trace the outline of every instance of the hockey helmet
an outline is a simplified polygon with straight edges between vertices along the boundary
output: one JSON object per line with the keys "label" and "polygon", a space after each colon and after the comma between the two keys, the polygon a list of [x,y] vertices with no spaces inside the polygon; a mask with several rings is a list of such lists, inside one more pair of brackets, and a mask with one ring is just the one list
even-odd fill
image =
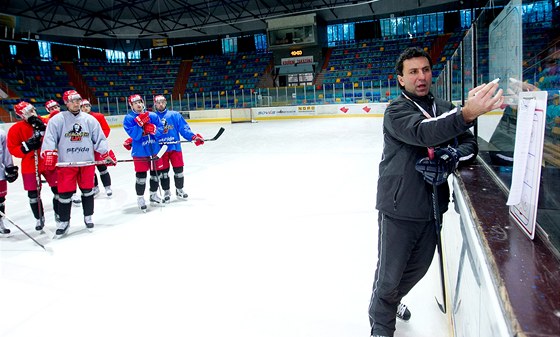
{"label": "hockey helmet", "polygon": [[166,101],[166,100],[165,96],[161,95],[156,95],[154,98],[154,103],[161,101]]}
{"label": "hockey helmet", "polygon": [[77,99],[81,100],[82,98],[79,93],[75,90],[69,90],[65,92],[64,91],[63,98],[65,104],[66,104],[70,101]]}
{"label": "hockey helmet", "polygon": [[134,94],[130,96],[129,95],[128,102],[131,107],[133,103],[138,101],[142,101],[143,103],[143,100],[141,96],[137,94]]}
{"label": "hockey helmet", "polygon": [[59,103],[57,101],[53,100],[50,100],[46,102],[45,105],[46,110],[49,111],[53,108],[58,107],[60,107]]}
{"label": "hockey helmet", "polygon": [[31,116],[35,110],[34,106],[28,102],[22,101],[13,106],[17,116],[25,120]]}
{"label": "hockey helmet", "polygon": [[89,100],[85,99],[84,98],[80,104],[80,106],[89,105],[91,106],[91,102],[90,104]]}

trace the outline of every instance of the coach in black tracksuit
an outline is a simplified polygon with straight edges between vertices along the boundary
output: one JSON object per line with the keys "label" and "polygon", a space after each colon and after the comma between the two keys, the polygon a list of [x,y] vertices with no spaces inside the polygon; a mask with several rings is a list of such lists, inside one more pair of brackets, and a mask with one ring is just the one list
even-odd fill
{"label": "coach in black tracksuit", "polygon": [[[369,311],[372,336],[394,336],[397,308],[401,300],[426,273],[433,259],[436,243],[436,234],[432,201],[433,186],[425,181],[423,174],[416,171],[415,166],[419,160],[428,156],[428,147],[454,147],[458,155],[457,159],[464,161],[475,157],[478,150],[475,138],[468,130],[478,116],[497,107],[502,103],[501,90],[494,96],[498,84],[482,85],[472,90],[464,107],[455,107],[450,103],[434,97],[430,92],[432,62],[429,55],[420,48],[409,48],[400,55],[396,65],[401,95],[387,107],[384,117],[384,143],[382,159],[379,168],[376,208],[379,212],[378,261]],[[438,186],[438,195],[441,214],[448,209],[449,191],[447,182]]]}

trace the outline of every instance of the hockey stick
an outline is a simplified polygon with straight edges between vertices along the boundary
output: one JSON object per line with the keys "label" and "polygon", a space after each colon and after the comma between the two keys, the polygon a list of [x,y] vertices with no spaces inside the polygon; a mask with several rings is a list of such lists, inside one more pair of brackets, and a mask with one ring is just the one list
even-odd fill
{"label": "hockey stick", "polygon": [[[38,209],[39,219],[42,219],[44,211],[42,212],[42,201],[41,196],[42,184],[40,179],[39,168],[38,151],[40,150],[36,150],[35,149],[34,154],[35,175],[36,181],[37,195]],[[44,223],[42,223],[44,229]]]}
{"label": "hockey stick", "polygon": [[[55,165],[58,167],[80,167],[98,165],[105,165],[109,164],[105,161],[78,161],[76,162],[59,162]],[[159,160],[167,150],[167,145],[163,144],[159,152],[153,157],[147,158],[117,159],[116,163],[128,162],[143,161],[150,161],[150,162]]]}
{"label": "hockey stick", "polygon": [[[441,232],[441,225],[440,218],[441,216],[439,206],[438,191],[437,186],[434,182],[433,187],[432,197],[433,205],[433,209],[435,220],[435,228],[437,241],[436,245],[438,254],[439,266],[440,278],[442,290],[442,303],[440,303],[436,296],[436,301],[440,310],[445,314],[447,310],[446,309],[446,289],[444,273],[443,251],[442,247]],[[433,148],[428,148],[428,156],[430,160],[434,160],[434,152]]]}
{"label": "hockey stick", "polygon": [[50,253],[52,253],[52,249],[47,249],[44,245],[40,243],[24,230],[12,220],[8,217],[6,215],[4,212],[0,211],[0,215],[7,220],[14,226],[20,230],[23,234],[29,238],[36,244],[42,248],[46,251]]}
{"label": "hockey stick", "polygon": [[[212,141],[216,141],[222,135],[225,130],[226,129],[222,127],[221,126],[219,130],[213,138],[207,139],[203,139],[204,142]],[[168,145],[182,143],[191,143],[194,141],[190,140],[179,140],[181,141],[165,142],[159,144]]]}

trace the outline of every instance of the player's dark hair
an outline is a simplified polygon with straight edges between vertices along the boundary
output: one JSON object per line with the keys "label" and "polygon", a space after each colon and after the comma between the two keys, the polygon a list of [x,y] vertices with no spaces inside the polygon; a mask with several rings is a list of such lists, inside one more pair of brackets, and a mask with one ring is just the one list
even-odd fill
{"label": "player's dark hair", "polygon": [[404,50],[399,56],[396,62],[395,68],[397,75],[403,76],[403,62],[409,59],[419,57],[424,57],[428,60],[431,70],[433,65],[432,60],[429,54],[424,50],[418,47],[411,47]]}

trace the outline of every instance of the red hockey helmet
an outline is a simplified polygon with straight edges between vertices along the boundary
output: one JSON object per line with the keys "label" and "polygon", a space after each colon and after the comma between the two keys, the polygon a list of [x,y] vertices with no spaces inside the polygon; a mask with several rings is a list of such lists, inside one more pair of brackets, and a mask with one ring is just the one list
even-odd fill
{"label": "red hockey helmet", "polygon": [[17,116],[18,116],[26,121],[29,116],[31,116],[35,109],[33,105],[27,102],[23,101],[22,101],[13,106]]}
{"label": "red hockey helmet", "polygon": [[134,95],[129,96],[128,101],[129,105],[133,106],[132,105],[133,103],[138,101],[142,101],[143,103],[143,100],[141,96],[137,94],[132,94]]}
{"label": "red hockey helmet", "polygon": [[84,98],[80,104],[80,106],[89,105],[91,106],[91,102],[90,104],[89,100],[85,99]]}
{"label": "red hockey helmet", "polygon": [[46,102],[45,105],[46,110],[49,111],[53,108],[56,107],[60,107],[59,103],[57,101],[53,100],[50,100]]}
{"label": "red hockey helmet", "polygon": [[69,101],[77,99],[82,99],[82,98],[79,93],[75,90],[67,90],[69,91],[64,92],[63,97],[64,102],[66,105]]}
{"label": "red hockey helmet", "polygon": [[159,101],[166,101],[166,100],[165,96],[161,95],[156,95],[154,98],[154,103],[158,102]]}

